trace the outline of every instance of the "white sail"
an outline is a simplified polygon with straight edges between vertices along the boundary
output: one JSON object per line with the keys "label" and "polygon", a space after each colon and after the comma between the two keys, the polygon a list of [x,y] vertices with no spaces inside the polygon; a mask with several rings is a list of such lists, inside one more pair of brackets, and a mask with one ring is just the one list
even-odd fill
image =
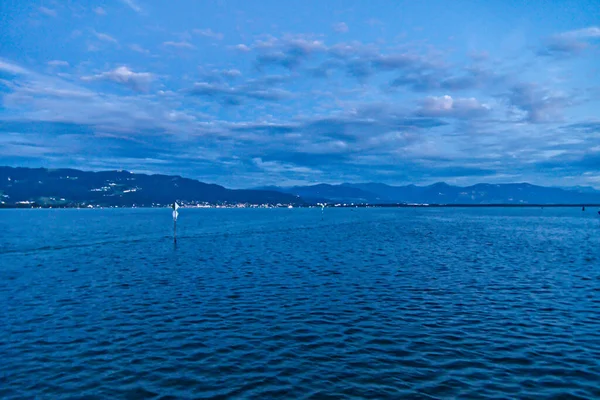
{"label": "white sail", "polygon": [[175,209],[172,214],[173,216],[173,220],[176,221],[178,216],[178,213]]}

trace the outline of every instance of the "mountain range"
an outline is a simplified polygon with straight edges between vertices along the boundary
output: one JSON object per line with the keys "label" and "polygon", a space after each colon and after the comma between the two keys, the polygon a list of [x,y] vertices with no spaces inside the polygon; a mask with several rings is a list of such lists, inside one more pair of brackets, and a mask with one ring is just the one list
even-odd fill
{"label": "mountain range", "polygon": [[186,203],[209,203],[286,204],[300,205],[304,204],[303,200],[294,195],[277,191],[253,190],[231,190],[218,185],[205,183],[177,176],[140,174],[123,171],[90,172],[71,169],[20,168],[0,167],[0,200],[4,206],[27,205],[27,204],[64,206],[85,205],[112,206],[142,206],[167,205],[176,200]]}
{"label": "mountain range", "polygon": [[346,183],[338,185],[320,184],[309,186],[280,187],[272,186],[262,187],[257,189],[277,191],[296,195],[311,203],[322,202],[385,204],[399,203],[408,204],[463,204],[467,205],[492,204],[600,204],[600,192],[588,187],[579,187],[568,190],[560,188],[538,186],[527,183],[501,184],[489,184],[483,183],[465,187],[455,186],[444,183],[437,183],[427,186],[408,185],[404,186],[392,186],[380,183],[372,183],[352,184]]}
{"label": "mountain range", "polygon": [[427,186],[408,185],[404,186],[392,186],[380,183],[341,184],[337,185],[323,184],[287,187],[267,186],[251,189],[232,190],[218,185],[205,183],[179,176],[138,174],[125,171],[111,171],[93,172],[69,169],[22,168],[0,167],[0,206],[5,207],[38,205],[43,206],[77,206],[82,205],[105,206],[165,206],[177,200],[186,204],[249,204],[294,205],[299,206],[319,203],[372,204],[453,204],[470,205],[493,204],[600,204],[600,192],[590,187],[573,187],[569,189],[538,186],[526,183],[500,184],[480,184],[462,187],[439,183]]}

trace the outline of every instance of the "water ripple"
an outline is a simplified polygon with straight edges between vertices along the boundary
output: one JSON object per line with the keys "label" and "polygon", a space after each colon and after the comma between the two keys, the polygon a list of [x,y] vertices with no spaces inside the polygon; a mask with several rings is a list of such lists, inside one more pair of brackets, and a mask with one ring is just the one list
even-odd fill
{"label": "water ripple", "polygon": [[406,398],[600,398],[600,258],[598,221],[573,209],[533,210],[327,210],[322,221],[320,210],[182,210],[179,241],[174,247],[169,234],[169,215],[164,210],[69,212],[3,211],[0,229],[8,234],[0,240],[0,304],[1,398],[93,398],[159,399],[200,398],[230,399],[301,398],[307,399]]}

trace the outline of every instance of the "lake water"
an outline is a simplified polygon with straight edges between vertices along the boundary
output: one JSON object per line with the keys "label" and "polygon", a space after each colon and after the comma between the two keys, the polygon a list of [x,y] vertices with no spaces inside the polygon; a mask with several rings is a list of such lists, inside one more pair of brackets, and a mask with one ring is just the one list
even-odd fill
{"label": "lake water", "polygon": [[322,217],[319,209],[180,209],[177,246],[173,244],[170,209],[95,210],[0,210],[0,398],[253,398],[260,399],[279,398],[600,398],[600,220],[596,209],[488,209],[326,209]]}

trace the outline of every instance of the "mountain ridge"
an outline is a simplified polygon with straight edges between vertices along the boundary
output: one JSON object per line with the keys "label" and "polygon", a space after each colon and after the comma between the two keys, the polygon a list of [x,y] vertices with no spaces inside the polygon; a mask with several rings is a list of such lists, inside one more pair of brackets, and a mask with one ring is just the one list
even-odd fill
{"label": "mountain ridge", "polygon": [[250,189],[228,189],[220,185],[206,183],[176,175],[154,174],[138,174],[123,170],[101,171],[85,171],[74,169],[56,169],[13,167],[0,167],[0,207],[31,206],[163,206],[178,200],[190,205],[207,204],[293,205],[298,206],[321,203],[338,204],[370,204],[374,205],[393,204],[485,205],[570,204],[600,204],[600,191],[587,187],[573,187],[573,191],[562,188],[538,186],[526,182],[501,184],[483,183],[467,186],[455,186],[442,182],[424,186],[413,185],[396,186],[373,182],[364,183],[320,184],[287,187],[267,186]]}
{"label": "mountain ridge", "polygon": [[[301,195],[305,199],[320,197],[327,197],[335,202],[350,203],[361,203],[360,199],[368,198],[372,204],[388,204],[392,203],[413,204],[471,204],[475,205],[490,204],[600,204],[600,191],[590,190],[568,190],[560,188],[540,186],[525,182],[500,184],[492,183],[482,183],[466,186],[454,186],[444,182],[438,182],[431,185],[419,186],[412,184],[401,186],[396,186],[373,182],[368,183],[345,183],[334,185],[326,184],[303,186],[282,187],[270,186],[270,190],[279,190],[285,193]],[[360,198],[346,195],[349,189],[359,189],[361,194]]]}
{"label": "mountain ridge", "polygon": [[228,189],[220,185],[204,183],[193,179],[160,174],[137,174],[122,170],[104,171],[84,171],[73,169],[60,169],[0,167],[0,203],[6,206],[25,204],[68,206],[82,205],[105,206],[157,206],[169,204],[175,201],[208,204],[233,204],[237,203],[303,205],[304,201],[296,196],[275,191],[264,191],[240,189]]}

